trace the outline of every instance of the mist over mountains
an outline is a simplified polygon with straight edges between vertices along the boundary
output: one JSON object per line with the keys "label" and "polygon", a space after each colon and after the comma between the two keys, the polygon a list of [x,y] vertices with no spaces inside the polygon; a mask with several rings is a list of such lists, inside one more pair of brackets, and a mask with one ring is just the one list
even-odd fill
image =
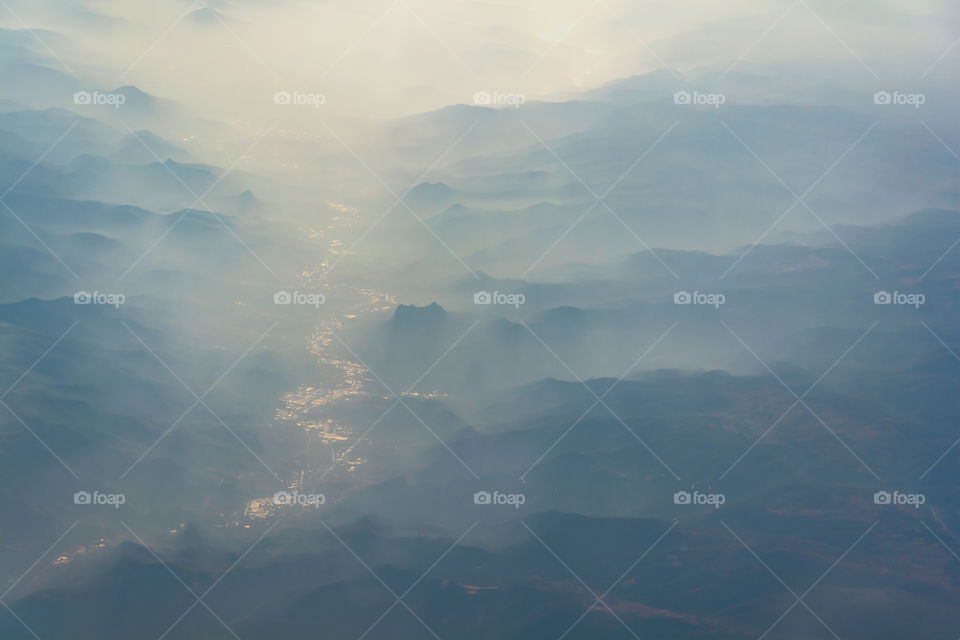
{"label": "mist over mountains", "polygon": [[940,1],[853,8],[813,4],[675,7],[660,3],[532,6],[219,2],[169,5],[43,2],[0,6],[0,415],[0,637],[13,639],[408,638],[948,638],[960,635],[960,490],[957,485],[960,364],[960,205],[956,9]]}

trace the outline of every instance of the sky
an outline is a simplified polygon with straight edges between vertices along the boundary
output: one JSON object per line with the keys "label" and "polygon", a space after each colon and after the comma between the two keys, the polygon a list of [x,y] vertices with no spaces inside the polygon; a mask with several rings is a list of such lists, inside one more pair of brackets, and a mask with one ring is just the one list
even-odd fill
{"label": "sky", "polygon": [[245,124],[271,118],[272,97],[277,90],[322,95],[326,117],[352,119],[393,117],[471,101],[476,91],[524,94],[527,100],[553,100],[620,78],[668,67],[680,74],[750,72],[759,67],[776,67],[783,74],[808,74],[821,67],[849,76],[851,82],[882,83],[946,82],[947,65],[939,65],[960,36],[957,4],[946,0],[851,2],[742,0],[732,4],[698,0],[639,2],[600,0],[545,2],[429,2],[400,0],[309,2],[193,2],[137,3],[104,1],[73,3],[68,10],[58,2],[8,0],[2,23],[7,29],[29,24],[62,60],[83,61],[77,75],[95,78],[105,89],[132,83],[152,94],[186,102],[200,112],[216,110],[224,121]]}

